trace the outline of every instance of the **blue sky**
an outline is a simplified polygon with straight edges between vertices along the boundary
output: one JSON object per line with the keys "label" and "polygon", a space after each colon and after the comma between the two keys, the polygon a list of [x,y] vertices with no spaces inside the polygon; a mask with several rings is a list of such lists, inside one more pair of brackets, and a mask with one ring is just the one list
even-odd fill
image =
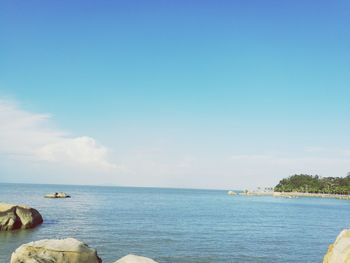
{"label": "blue sky", "polygon": [[[250,187],[275,184],[281,178],[295,172],[306,172],[341,176],[350,170],[349,120],[350,74],[350,3],[345,1],[90,1],[1,1],[0,6],[0,96],[13,115],[19,118],[49,114],[38,127],[33,123],[20,129],[39,133],[43,130],[59,131],[60,135],[31,147],[36,152],[56,140],[71,139],[83,144],[91,142],[80,138],[91,138],[107,151],[102,158],[119,168],[109,172],[101,179],[98,169],[85,179],[81,168],[67,164],[67,156],[58,158],[56,141],[54,161],[41,160],[35,169],[32,165],[33,161],[23,160],[23,171],[16,167],[17,157],[8,157],[7,151],[0,155],[0,168],[6,172],[2,181],[51,182],[155,186],[219,188],[234,187]],[[51,176],[48,181],[40,171],[50,171]],[[60,149],[66,147],[69,143],[60,141]],[[2,142],[12,141],[3,134]],[[4,118],[10,114],[2,109]],[[3,149],[13,147],[8,144]]]}

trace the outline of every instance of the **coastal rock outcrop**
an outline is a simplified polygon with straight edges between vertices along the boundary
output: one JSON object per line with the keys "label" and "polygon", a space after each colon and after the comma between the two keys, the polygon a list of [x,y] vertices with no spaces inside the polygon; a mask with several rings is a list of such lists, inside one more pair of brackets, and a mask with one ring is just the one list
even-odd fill
{"label": "coastal rock outcrop", "polygon": [[70,198],[71,196],[63,192],[54,192],[56,193],[51,193],[44,196],[46,198]]}
{"label": "coastal rock outcrop", "polygon": [[345,229],[339,234],[334,243],[329,246],[327,253],[324,257],[323,263],[350,263],[350,229]]}
{"label": "coastal rock outcrop", "polygon": [[233,191],[228,191],[227,194],[233,196],[237,195],[237,193]]}
{"label": "coastal rock outcrop", "polygon": [[40,213],[35,209],[30,207],[10,204],[0,203],[0,231],[12,230],[19,229],[24,229],[33,228],[43,222],[43,219]]}
{"label": "coastal rock outcrop", "polygon": [[149,258],[144,257],[131,254],[128,255],[116,261],[115,263],[157,263],[157,262]]}
{"label": "coastal rock outcrop", "polygon": [[52,263],[50,262],[59,263],[101,263],[102,261],[98,256],[96,250],[91,248],[87,245],[76,239],[72,238],[68,238],[64,239],[46,239],[28,243],[21,246],[15,250],[12,254],[10,263]]}

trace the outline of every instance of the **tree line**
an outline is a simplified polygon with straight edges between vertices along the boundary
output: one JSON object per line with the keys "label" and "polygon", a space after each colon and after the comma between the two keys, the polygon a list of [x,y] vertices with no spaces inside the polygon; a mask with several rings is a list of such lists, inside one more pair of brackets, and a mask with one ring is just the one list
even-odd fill
{"label": "tree line", "polygon": [[291,176],[287,178],[283,179],[278,183],[274,189],[274,191],[279,192],[292,192],[315,193],[340,194],[350,194],[350,173],[348,173],[346,177],[322,177],[317,175],[297,174]]}

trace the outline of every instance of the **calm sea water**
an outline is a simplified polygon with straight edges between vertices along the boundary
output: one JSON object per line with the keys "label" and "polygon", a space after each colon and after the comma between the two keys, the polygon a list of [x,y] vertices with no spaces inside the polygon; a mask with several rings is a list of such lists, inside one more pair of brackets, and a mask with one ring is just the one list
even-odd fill
{"label": "calm sea water", "polygon": [[[350,201],[312,198],[287,199],[268,197],[258,197],[228,196],[225,191],[143,188],[46,185],[0,184],[0,202],[21,203],[27,204],[38,209],[44,217],[44,223],[35,229],[0,233],[0,263],[9,262],[10,255],[21,244],[40,239],[74,237],[85,242],[97,250],[104,262],[111,263],[129,253],[133,253],[150,257],[160,262],[188,263],[201,262],[248,262],[256,263],[289,262],[321,262],[328,246],[343,228],[349,227],[350,209]],[[43,194],[62,190],[72,195],[72,199],[44,199]]]}

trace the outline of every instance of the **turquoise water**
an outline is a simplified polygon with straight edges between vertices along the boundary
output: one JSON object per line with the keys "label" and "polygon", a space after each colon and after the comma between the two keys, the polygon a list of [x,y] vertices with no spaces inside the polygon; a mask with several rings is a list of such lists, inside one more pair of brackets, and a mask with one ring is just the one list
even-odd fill
{"label": "turquoise water", "polygon": [[[0,202],[21,203],[27,204],[38,209],[44,217],[44,223],[35,229],[0,233],[0,263],[9,262],[10,254],[21,244],[40,239],[74,237],[85,242],[97,250],[104,262],[111,263],[130,252],[150,257],[160,262],[188,263],[193,262],[240,262],[246,263],[301,262],[320,262],[329,245],[343,228],[349,227],[350,209],[350,201],[312,198],[287,199],[268,197],[260,197],[228,196],[225,191],[172,189],[76,186],[7,184],[0,184]],[[43,194],[62,190],[72,195],[72,199],[44,199]]]}

